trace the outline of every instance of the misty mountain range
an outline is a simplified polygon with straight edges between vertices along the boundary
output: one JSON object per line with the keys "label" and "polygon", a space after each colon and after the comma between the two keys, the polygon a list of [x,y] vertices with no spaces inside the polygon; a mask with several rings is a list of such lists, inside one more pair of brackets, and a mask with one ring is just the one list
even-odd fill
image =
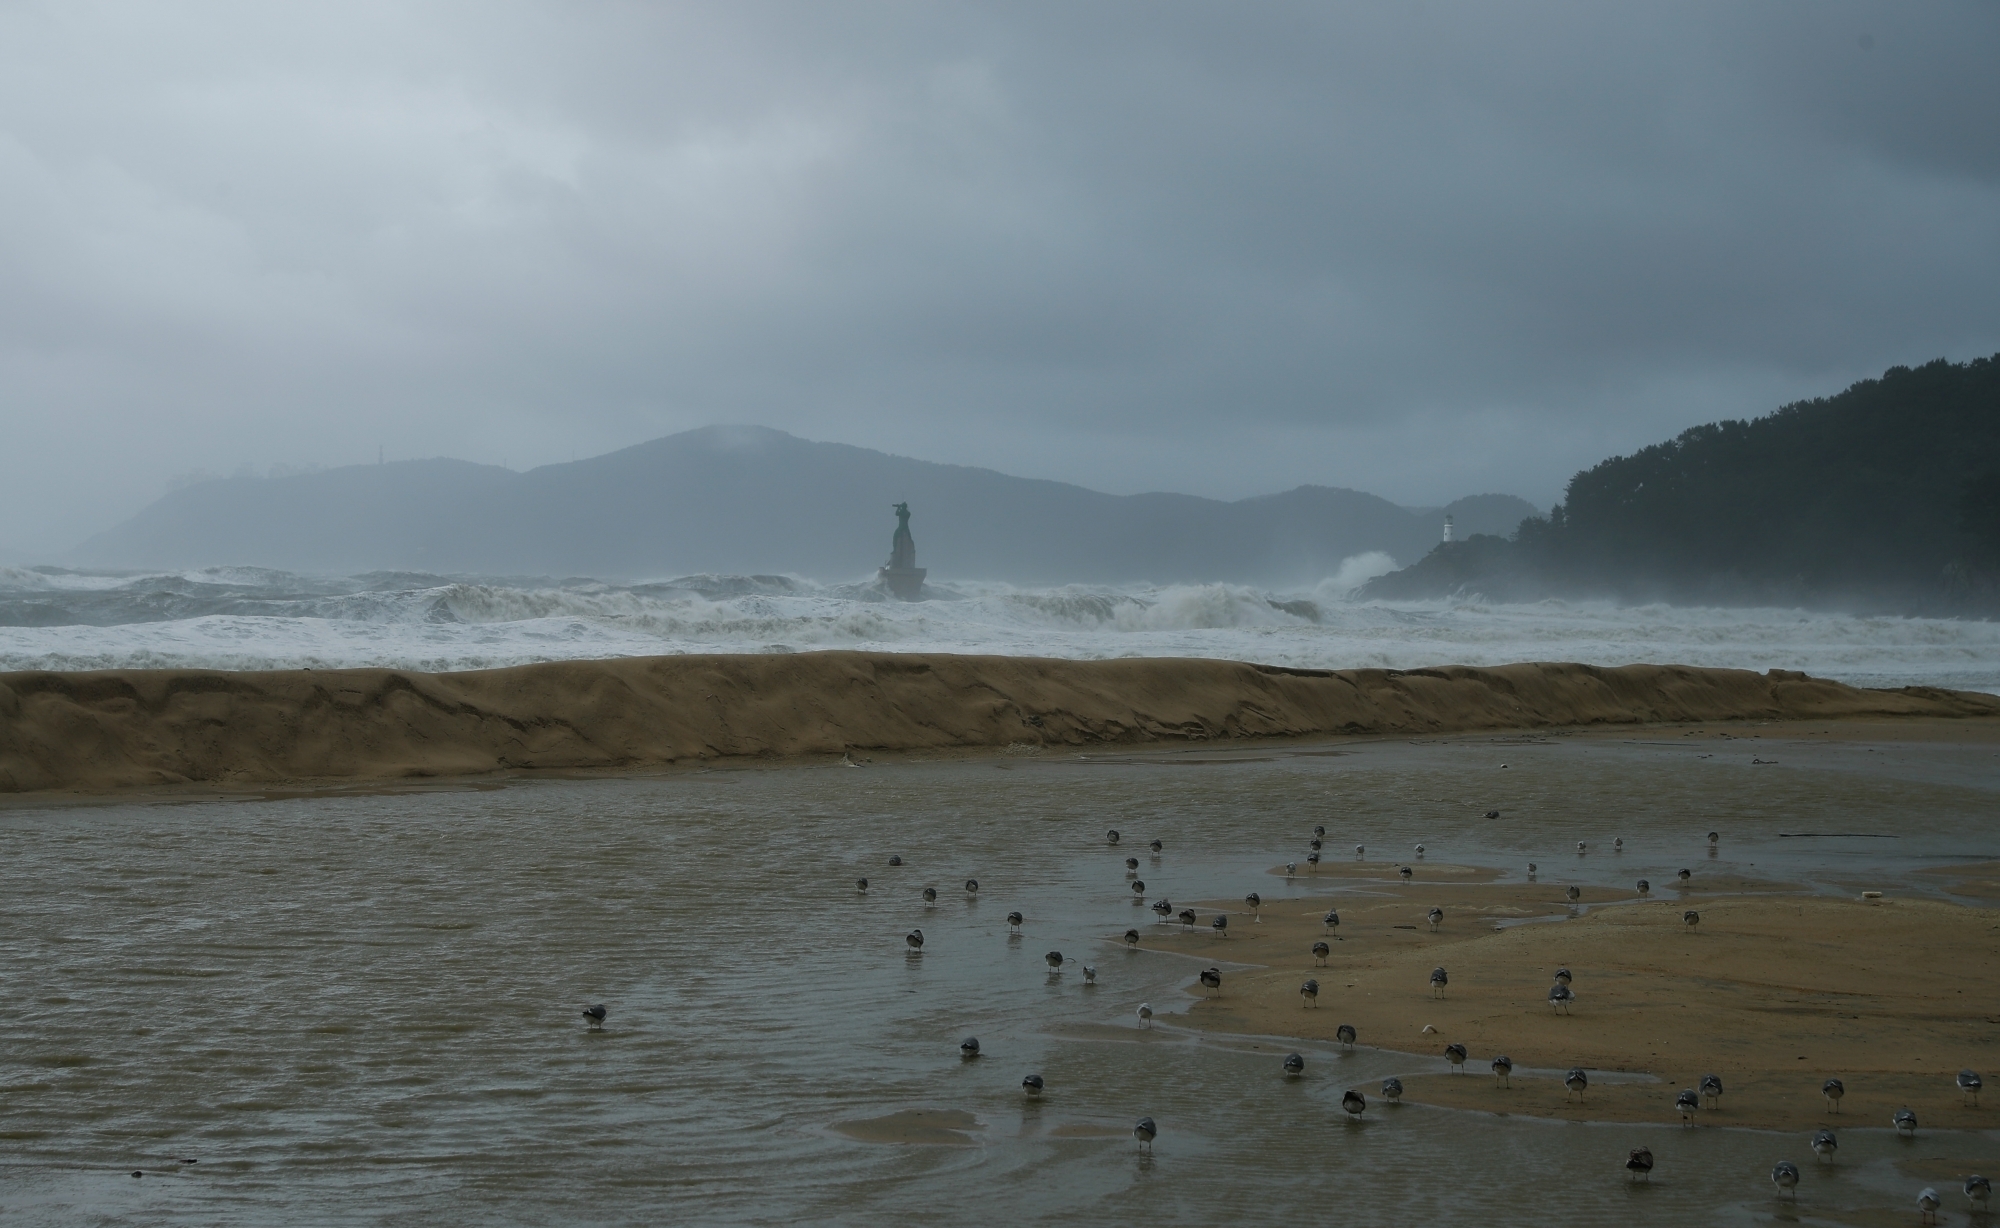
{"label": "misty mountain range", "polygon": [[991,579],[1027,584],[1214,581],[1306,584],[1336,573],[1344,559],[1375,550],[1412,563],[1438,542],[1447,512],[1460,533],[1507,533],[1537,509],[1513,495],[1480,494],[1437,509],[1412,510],[1360,491],[1314,486],[1232,502],[1175,494],[1111,495],[1060,482],[1014,477],[986,469],[934,463],[752,427],[707,427],[585,460],[522,471],[445,459],[354,466],[279,477],[217,479],[176,491],[75,550],[71,562],[97,568],[173,568],[232,565],[346,573],[376,570],[628,578],[695,572],[779,572],[832,581],[866,578],[888,557],[894,502],[910,502],[920,563],[934,580]]}

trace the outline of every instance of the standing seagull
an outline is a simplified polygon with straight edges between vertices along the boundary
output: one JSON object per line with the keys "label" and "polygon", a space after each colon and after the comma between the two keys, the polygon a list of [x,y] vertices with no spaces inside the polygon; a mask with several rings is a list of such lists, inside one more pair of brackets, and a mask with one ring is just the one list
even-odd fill
{"label": "standing seagull", "polygon": [[1575,885],[1571,885],[1566,888],[1566,899],[1573,905],[1580,900],[1580,888]]}
{"label": "standing seagull", "polygon": [[1719,833],[1715,831],[1711,831],[1707,833],[1707,843],[1712,847],[1718,844],[1719,838]]}
{"label": "standing seagull", "polygon": [[1583,1099],[1588,1084],[1587,1073],[1581,1068],[1571,1068],[1564,1077],[1564,1084],[1569,1093],[1575,1095],[1579,1100]]}
{"label": "standing seagull", "polygon": [[1442,909],[1438,907],[1432,907],[1426,915],[1432,932],[1436,932],[1439,928],[1444,917]]}
{"label": "standing seagull", "polygon": [[1492,1061],[1491,1069],[1501,1087],[1510,1087],[1510,1080],[1513,1064],[1510,1057],[1504,1054],[1495,1057]]}
{"label": "standing seagull", "polygon": [[1779,1161],[1771,1171],[1771,1179],[1780,1193],[1790,1193],[1796,1200],[1796,1189],[1800,1176],[1797,1166],[1789,1161]]}
{"label": "standing seagull", "polygon": [[1323,847],[1323,841],[1316,837],[1309,842],[1309,850],[1316,852],[1322,851]]}
{"label": "standing seagull", "polygon": [[1981,1175],[1974,1174],[1966,1178],[1963,1184],[1963,1190],[1973,1213],[1982,1213],[1987,1209],[1991,1193],[1991,1183],[1989,1179]]}
{"label": "standing seagull", "polygon": [[869,880],[865,877],[861,877],[856,880],[856,887],[858,891],[865,893],[868,889],[868,884]]}
{"label": "standing seagull", "polygon": [[1677,876],[1680,882],[1685,885],[1691,880],[1691,871],[1683,867],[1677,872]]}
{"label": "standing seagull", "polygon": [[1315,1007],[1320,988],[1317,979],[1308,979],[1302,983],[1299,991],[1302,998],[1302,1007]]}
{"label": "standing seagull", "polygon": [[976,1037],[968,1037],[958,1046],[962,1059],[967,1060],[977,1059],[980,1055],[980,1043]]}
{"label": "standing seagull", "polygon": [[1694,1115],[1700,1108],[1700,1101],[1698,1093],[1692,1089],[1683,1089],[1676,1098],[1676,1107],[1679,1112],[1684,1125],[1692,1125],[1692,1119]]}
{"label": "standing seagull", "polygon": [[1614,850],[1622,850],[1624,842],[1621,836],[1614,839]]}
{"label": "standing seagull", "polygon": [[1352,1049],[1356,1042],[1357,1034],[1356,1029],[1350,1024],[1343,1023],[1336,1028],[1336,1039],[1348,1049]]}
{"label": "standing seagull", "polygon": [[1302,1055],[1295,1053],[1290,1053],[1283,1060],[1283,1069],[1286,1076],[1295,1078],[1303,1075],[1305,1063]]}
{"label": "standing seagull", "polygon": [[1444,966],[1437,966],[1431,973],[1429,978],[1435,998],[1444,998],[1448,979]]}
{"label": "standing seagull", "polygon": [[1125,866],[1129,877],[1135,876],[1139,863],[1137,857],[1129,857],[1125,859]]}
{"label": "standing seagull", "polygon": [[602,1028],[608,1014],[606,1006],[600,1003],[584,1008],[581,1013],[585,1017],[591,1021],[590,1026],[591,1030],[598,1030]]}
{"label": "standing seagull", "polygon": [[1839,1102],[1844,1095],[1844,1085],[1839,1078],[1829,1078],[1822,1084],[1822,1094],[1829,1106],[1828,1111],[1837,1113],[1839,1109]]}
{"label": "standing seagull", "polygon": [[1150,1028],[1154,1013],[1149,1003],[1141,1003],[1138,1007],[1136,1012],[1139,1022],[1138,1027],[1143,1028]]}
{"label": "standing seagull", "polygon": [[1139,945],[1140,939],[1139,931],[1135,929],[1128,929],[1124,935],[1124,942],[1129,947],[1135,948]]}
{"label": "standing seagull", "polygon": [[1097,970],[1094,966],[1084,965],[1082,969],[1084,976],[1084,981],[1086,985],[1094,985],[1096,980]]}
{"label": "standing seagull", "polygon": [[925,940],[921,928],[910,931],[906,936],[905,941],[910,953],[917,954],[921,952]]}
{"label": "standing seagull", "polygon": [[1006,920],[1012,932],[1018,933],[1023,923],[1024,918],[1022,913],[1018,911],[1012,911],[1008,913]]}
{"label": "standing seagull", "polygon": [[1587,844],[1583,841],[1577,841],[1577,851],[1580,856],[1587,852]]}
{"label": "standing seagull", "polygon": [[1312,952],[1317,966],[1325,966],[1326,961],[1330,954],[1330,945],[1323,940],[1313,943]]}
{"label": "standing seagull", "polygon": [[1574,999],[1574,993],[1567,984],[1558,982],[1551,987],[1548,993],[1548,1001],[1553,1011],[1557,1011],[1567,1014]]}
{"label": "standing seagull", "polygon": [[1289,878],[1296,874],[1297,866],[1297,862],[1287,862],[1286,867],[1287,878]]}
{"label": "standing seagull", "polygon": [[1631,1180],[1649,1180],[1654,1164],[1653,1155],[1648,1148],[1641,1147],[1631,1150],[1625,1165]]}
{"label": "standing seagull", "polygon": [[904,863],[899,855],[892,855],[888,860],[888,865],[892,867],[899,867]]}
{"label": "standing seagull", "polygon": [[1043,1076],[1038,1073],[1029,1073],[1022,1081],[1022,1086],[1026,1095],[1032,1098],[1040,1096],[1044,1090],[1045,1084]]}
{"label": "standing seagull", "polygon": [[1227,938],[1227,918],[1225,914],[1219,914],[1211,920],[1211,927],[1218,937]]}
{"label": "standing seagull", "polygon": [[1956,1084],[1964,1097],[1969,1097],[1973,1108],[1978,1108],[1978,1097],[1983,1085],[1981,1076],[1970,1068],[1959,1071],[1956,1077]]}
{"label": "standing seagull", "polygon": [[1637,893],[1642,896],[1650,894],[1650,881],[1646,879],[1639,879],[1636,884]]}
{"label": "standing seagull", "polygon": [[1690,909],[1685,911],[1683,915],[1683,920],[1685,924],[1691,931],[1697,929],[1700,919],[1698,911]]}
{"label": "standing seagull", "polygon": [[1454,1073],[1462,1074],[1464,1065],[1469,1054],[1466,1046],[1457,1043],[1447,1044],[1444,1050],[1444,1056],[1453,1069]]}
{"label": "standing seagull", "polygon": [[1538,870],[1537,864],[1533,862],[1528,862],[1526,868],[1526,872],[1528,877],[1531,881],[1535,880]]}
{"label": "standing seagull", "polygon": [[1358,1120],[1364,1112],[1366,1107],[1365,1096],[1356,1089],[1347,1089],[1342,1098],[1342,1108],[1354,1118]]}
{"label": "standing seagull", "polygon": [[1154,1120],[1149,1117],[1142,1117],[1135,1125],[1133,1131],[1135,1137],[1148,1153],[1151,1153],[1152,1144],[1157,1134],[1157,1130]]}
{"label": "standing seagull", "polygon": [[1045,962],[1048,966],[1051,975],[1060,975],[1063,966],[1066,961],[1064,956],[1060,951],[1052,950],[1045,954]]}
{"label": "standing seagull", "polygon": [[1413,878],[1413,870],[1408,866],[1404,866],[1399,868],[1399,874],[1403,881],[1407,883]]}
{"label": "standing seagull", "polygon": [[1163,844],[1160,840],[1156,839],[1151,841],[1149,847],[1151,852],[1156,855],[1163,851]]}
{"label": "standing seagull", "polygon": [[1833,1131],[1823,1128],[1816,1131],[1811,1140],[1811,1146],[1817,1158],[1822,1162],[1831,1162],[1838,1146],[1837,1139]]}
{"label": "standing seagull", "polygon": [[1151,905],[1151,910],[1155,912],[1161,923],[1166,922],[1173,912],[1173,907],[1168,899],[1162,898]]}
{"label": "standing seagull", "polygon": [[1916,1131],[1918,1123],[1915,1113],[1906,1107],[1898,1110],[1893,1116],[1892,1125],[1899,1135],[1906,1138],[1913,1137]]}
{"label": "standing seagull", "polygon": [[1212,990],[1217,997],[1221,989],[1222,976],[1219,968],[1212,966],[1199,973],[1199,980],[1205,989]]}
{"label": "standing seagull", "polygon": [[1398,1103],[1403,1092],[1403,1086],[1400,1079],[1392,1076],[1384,1079],[1381,1086],[1381,1093],[1384,1099],[1392,1103]]}
{"label": "standing seagull", "polygon": [[1177,915],[1184,928],[1184,932],[1190,930],[1199,918],[1193,909],[1183,909]]}
{"label": "standing seagull", "polygon": [[1260,909],[1261,905],[1261,897],[1259,893],[1252,892],[1245,896],[1245,901],[1253,913],[1253,923],[1261,923]]}
{"label": "standing seagull", "polygon": [[965,891],[970,895],[976,895],[979,889],[979,882],[975,879],[967,879],[965,885]]}
{"label": "standing seagull", "polygon": [[1318,851],[1308,853],[1307,861],[1310,866],[1316,866],[1320,863],[1321,855]]}
{"label": "standing seagull", "polygon": [[1106,840],[1109,845],[1114,845],[1118,844],[1121,838],[1120,832],[1116,829],[1109,829],[1106,834]]}
{"label": "standing seagull", "polygon": [[1134,897],[1134,903],[1143,903],[1143,897],[1146,891],[1146,883],[1142,880],[1135,880],[1130,884]]}
{"label": "standing seagull", "polygon": [[1355,856],[1357,860],[1361,860],[1365,854],[1365,846],[1357,844],[1355,847]]}
{"label": "standing seagull", "polygon": [[1415,855],[1418,859],[1423,859],[1426,850],[1424,845],[1420,843],[1416,845],[1414,849]]}
{"label": "standing seagull", "polygon": [[1709,1108],[1719,1108],[1719,1101],[1724,1091],[1723,1084],[1718,1075],[1711,1073],[1703,1075],[1699,1083],[1700,1093]]}
{"label": "standing seagull", "polygon": [[1324,838],[1326,834],[1326,829],[1324,825],[1315,825],[1313,832],[1315,838]]}
{"label": "standing seagull", "polygon": [[1573,975],[1567,966],[1559,966],[1554,975],[1554,980],[1564,985],[1571,985],[1573,981]]}
{"label": "standing seagull", "polygon": [[922,897],[926,907],[932,907],[936,904],[937,892],[935,888],[926,886],[922,892]]}
{"label": "standing seagull", "polygon": [[1331,934],[1336,931],[1340,923],[1340,917],[1337,911],[1331,909],[1322,917],[1323,932]]}
{"label": "standing seagull", "polygon": [[1917,1201],[1920,1212],[1920,1223],[1933,1224],[1937,1222],[1936,1214],[1941,1201],[1934,1187],[1926,1187],[1919,1193]]}

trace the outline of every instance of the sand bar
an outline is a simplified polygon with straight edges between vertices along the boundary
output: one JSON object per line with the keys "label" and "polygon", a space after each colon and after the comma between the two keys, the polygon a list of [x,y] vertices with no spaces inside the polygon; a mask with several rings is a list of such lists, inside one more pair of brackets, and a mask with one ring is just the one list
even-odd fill
{"label": "sand bar", "polygon": [[[1301,1037],[1334,1044],[1337,1025],[1354,1024],[1361,1043],[1420,1056],[1406,1082],[1405,1100],[1495,1112],[1577,1120],[1675,1122],[1674,1097],[1709,1072],[1721,1075],[1726,1089],[1719,1108],[1697,1113],[1697,1124],[1796,1130],[1823,1124],[1886,1127],[1897,1108],[1912,1107],[1924,1128],[2000,1128],[2000,1096],[1966,1108],[1952,1082],[1962,1066],[2000,1075],[2000,912],[1892,895],[1880,902],[1789,893],[1786,885],[1695,879],[1690,890],[1659,889],[1647,901],[1585,886],[1582,913],[1573,917],[1562,886],[1548,883],[1471,884],[1418,868],[1415,882],[1364,887],[1365,893],[1266,907],[1260,924],[1223,903],[1232,916],[1229,939],[1162,926],[1145,933],[1144,946],[1263,965],[1226,975],[1222,996],[1193,1004],[1190,1022],[1216,1031]],[[1576,1001],[1566,1015],[1552,1010],[1545,997],[1559,965],[1572,969]],[[1562,1072],[1578,1065],[1594,1076],[1581,1102],[1562,1087]],[[1450,1042],[1469,1048],[1465,1074],[1447,1073],[1440,1056]],[[1846,1084],[1838,1113],[1830,1112],[1819,1090],[1829,1076]],[[1509,1087],[1498,1086],[1489,1065],[1502,1052],[1517,1065]],[[1298,986],[1310,976],[1322,986],[1316,1009],[1304,1008]],[[1434,998],[1428,975],[1441,964],[1450,975],[1444,998]],[[1340,910],[1337,938],[1327,940],[1321,918],[1329,906]],[[1310,947],[1321,939],[1333,947],[1324,967],[1317,966]],[[1425,917],[1434,905],[1446,914],[1436,933]],[[1698,927],[1682,921],[1689,907],[1700,913]]]}
{"label": "sand bar", "polygon": [[1060,748],[1319,735],[1424,735],[1477,730],[1733,721],[2000,717],[2000,697],[1930,688],[1867,691],[1800,674],[1643,665],[1612,668],[1540,663],[1488,668],[1316,671],[1192,659],[1059,660],[967,655],[830,652],[801,654],[703,655],[552,663],[448,675],[395,670],[17,672],[0,675],[0,791],[95,791],[199,782],[226,785],[451,777],[524,770],[622,770],[743,758],[1028,747]]}

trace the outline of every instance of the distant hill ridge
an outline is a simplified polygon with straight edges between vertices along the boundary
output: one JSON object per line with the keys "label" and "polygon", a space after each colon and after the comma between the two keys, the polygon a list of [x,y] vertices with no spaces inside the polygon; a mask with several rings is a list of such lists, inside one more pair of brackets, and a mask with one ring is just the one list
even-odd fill
{"label": "distant hill ridge", "polygon": [[1913,369],[1898,366],[1831,397],[1795,403],[1757,420],[1712,423],[1577,474],[1549,518],[1526,518],[1508,540],[1489,535],[1438,546],[1415,566],[1371,581],[1366,594],[1386,598],[1431,598],[1471,592],[1499,601],[1578,596],[1684,603],[1795,605],[1909,613],[2000,613],[2000,355],[1955,365],[1942,358]]}
{"label": "distant hill ridge", "polygon": [[787,572],[825,581],[868,577],[888,556],[895,501],[910,502],[919,557],[935,580],[988,579],[1030,583],[1158,581],[1311,582],[1334,573],[1345,559],[1373,550],[1412,562],[1437,541],[1447,512],[1462,532],[1505,532],[1535,509],[1512,495],[1481,495],[1421,513],[1364,492],[1315,486],[1233,502],[1162,493],[1117,496],[1063,483],[905,458],[850,445],[814,442],[762,427],[705,427],[585,460],[521,471],[444,459],[355,466],[279,477],[218,479],[176,491],[74,551],[73,562],[98,567],[256,566],[340,573],[377,570],[630,578],[693,572]]}

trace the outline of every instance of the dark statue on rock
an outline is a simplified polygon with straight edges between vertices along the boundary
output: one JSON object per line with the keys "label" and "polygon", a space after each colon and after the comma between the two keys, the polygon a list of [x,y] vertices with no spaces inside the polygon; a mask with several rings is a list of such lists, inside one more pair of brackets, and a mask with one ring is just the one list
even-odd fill
{"label": "dark statue on rock", "polygon": [[897,598],[907,601],[922,600],[921,592],[926,569],[915,566],[915,544],[909,528],[910,510],[905,502],[892,505],[899,520],[894,536],[890,561],[878,571],[878,580]]}

